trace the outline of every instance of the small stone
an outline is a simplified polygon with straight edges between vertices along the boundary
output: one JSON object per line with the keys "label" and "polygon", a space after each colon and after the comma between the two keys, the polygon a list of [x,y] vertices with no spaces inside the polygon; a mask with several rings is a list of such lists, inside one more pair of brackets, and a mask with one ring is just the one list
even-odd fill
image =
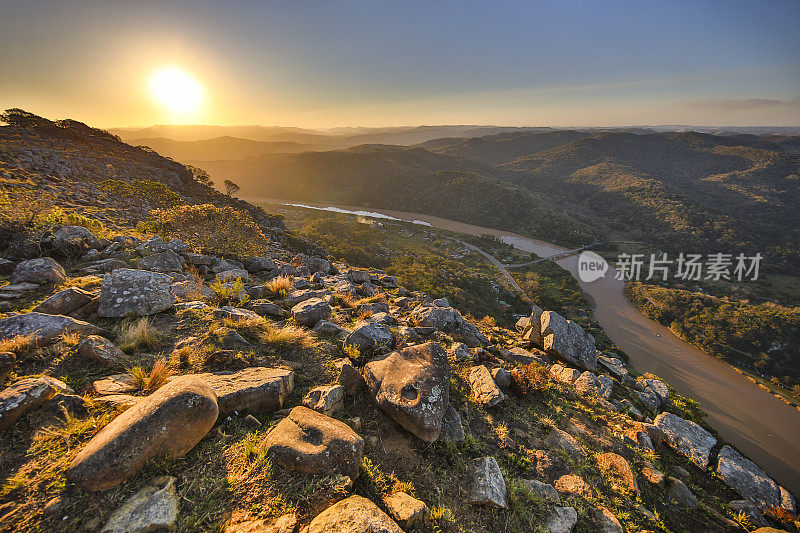
{"label": "small stone", "polygon": [[349,359],[343,358],[336,360],[332,363],[333,367],[337,373],[336,381],[343,387],[346,393],[352,395],[365,385],[364,377],[354,367]]}
{"label": "small stone", "polygon": [[240,321],[254,320],[259,321],[263,321],[262,317],[253,311],[246,309],[229,306],[224,306],[214,310],[214,315],[221,318]]}
{"label": "small stone", "polygon": [[96,335],[90,335],[81,341],[76,347],[76,353],[88,359],[108,364],[119,364],[125,362],[128,358],[125,353],[109,340],[103,337]]}
{"label": "small stone", "polygon": [[520,481],[524,486],[534,493],[541,499],[546,502],[553,503],[557,503],[561,500],[558,491],[552,485],[535,480],[528,480],[524,479]]}
{"label": "small stone", "polygon": [[700,506],[698,501],[689,488],[679,479],[672,477],[668,477],[667,482],[668,488],[667,492],[669,497],[677,502],[680,506],[692,509],[696,509]]}
{"label": "small stone", "polygon": [[500,390],[497,386],[488,369],[483,365],[479,365],[472,368],[469,375],[469,381],[473,396],[475,400],[482,404],[490,407],[496,405],[505,399],[505,395]]}
{"label": "small stone", "polygon": [[573,507],[554,507],[551,513],[548,517],[543,527],[550,533],[570,533],[576,524],[578,519],[577,512]]}
{"label": "small stone", "polygon": [[302,400],[302,404],[307,407],[325,415],[330,416],[342,410],[344,403],[344,387],[338,385],[326,385],[314,387]]}
{"label": "small stone", "polygon": [[391,517],[405,530],[426,530],[430,525],[430,513],[425,503],[403,492],[396,492],[384,498],[384,503]]}
{"label": "small stone", "polygon": [[159,479],[153,481],[161,481],[157,485],[149,484],[125,501],[121,507],[115,511],[101,531],[101,533],[142,533],[171,527],[177,519],[179,506],[179,502],[174,486],[175,478],[167,476],[166,480]]}
{"label": "small stone", "polygon": [[16,381],[6,388],[0,391],[0,430],[5,430],[25,414],[40,407],[43,403],[52,398],[60,391],[66,391],[73,392],[66,384],[54,378],[47,376],[42,376],[31,378],[25,378]]}
{"label": "small stone", "polygon": [[484,457],[473,460],[469,467],[467,480],[468,486],[468,503],[474,504],[495,506],[503,509],[507,508],[507,491],[504,479],[501,471],[494,457]]}
{"label": "small stone", "polygon": [[544,445],[549,448],[555,450],[562,450],[572,457],[576,461],[582,461],[587,458],[587,454],[579,442],[573,437],[564,431],[557,428],[553,428],[544,441]]}
{"label": "small stone", "polygon": [[249,414],[242,419],[242,425],[246,428],[251,430],[255,430],[259,429],[262,425],[260,421],[257,418],[250,414]]}
{"label": "small stone", "polygon": [[511,375],[509,371],[501,367],[492,369],[491,373],[493,378],[495,382],[499,387],[508,388],[511,383]]}

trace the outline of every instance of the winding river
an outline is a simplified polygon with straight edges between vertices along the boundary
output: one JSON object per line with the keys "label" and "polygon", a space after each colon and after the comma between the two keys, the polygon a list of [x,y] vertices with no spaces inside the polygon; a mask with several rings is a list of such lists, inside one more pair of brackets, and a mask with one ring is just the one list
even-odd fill
{"label": "winding river", "polygon": [[[735,371],[727,364],[710,356],[674,335],[669,329],[643,316],[623,295],[623,282],[615,279],[613,269],[599,280],[587,283],[580,281],[577,274],[578,256],[570,256],[555,262],[571,273],[592,301],[596,318],[610,339],[628,354],[632,366],[640,373],[651,372],[665,379],[679,394],[697,400],[707,415],[706,421],[726,440],[736,446],[778,482],[800,497],[800,411],[782,402]],[[564,252],[566,248],[505,231],[481,227],[421,214],[379,209],[336,206],[337,211],[367,215],[371,212],[380,216],[430,225],[438,228],[472,235],[492,234],[521,250],[547,256]],[[323,204],[302,204],[317,209],[331,207]],[[262,199],[261,203],[287,203]]]}

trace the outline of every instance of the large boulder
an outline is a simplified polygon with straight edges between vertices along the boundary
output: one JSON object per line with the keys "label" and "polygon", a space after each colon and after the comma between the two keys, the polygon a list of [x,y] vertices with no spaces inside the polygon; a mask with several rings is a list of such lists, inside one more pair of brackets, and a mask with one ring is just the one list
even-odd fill
{"label": "large boulder", "polygon": [[504,393],[499,389],[490,372],[484,365],[479,365],[472,368],[469,375],[469,382],[473,397],[480,403],[490,407],[496,405],[502,401],[505,397]]}
{"label": "large boulder", "polygon": [[597,371],[597,352],[594,338],[583,330],[577,323],[571,321],[552,311],[544,311],[541,316],[542,345],[544,350],[557,356],[585,370]]}
{"label": "large boulder", "polygon": [[120,364],[125,362],[129,359],[124,352],[111,341],[99,335],[90,335],[81,341],[76,347],[76,353],[88,359],[109,364]]}
{"label": "large boulder", "polygon": [[665,434],[667,443],[671,448],[685,456],[702,469],[706,469],[709,462],[709,456],[712,448],[717,442],[713,436],[696,423],[685,420],[671,413],[661,413],[655,419],[653,424]]}
{"label": "large boulder", "polygon": [[91,248],[95,249],[100,248],[101,244],[100,240],[86,228],[79,226],[64,226],[54,233],[52,242],[54,252],[63,256],[77,256],[81,255]]}
{"label": "large boulder", "polygon": [[149,460],[157,456],[173,459],[181,457],[194,447],[208,432],[216,422],[219,411],[215,393],[205,381],[193,376],[182,376],[172,380],[149,396],[141,400],[121,414],[94,436],[73,460],[66,472],[67,478],[83,489],[92,491],[112,488],[139,472]]}
{"label": "large boulder", "polygon": [[364,374],[370,393],[384,412],[413,434],[427,442],[433,442],[439,437],[443,417],[449,405],[449,392],[451,368],[445,351],[439,344],[430,342],[425,344],[412,346],[375,359],[365,365]]}
{"label": "large boulder", "polygon": [[210,373],[196,374],[197,377],[207,382],[215,392],[220,412],[225,413],[247,410],[253,413],[272,412],[282,408],[285,399],[294,389],[294,375],[292,370],[261,367],[252,367],[237,371],[225,371]]}
{"label": "large boulder", "polygon": [[573,437],[569,433],[554,427],[544,441],[544,445],[551,450],[560,450],[565,452],[577,462],[583,461],[587,458],[587,454],[582,445]]}
{"label": "large boulder", "polygon": [[315,517],[301,533],[403,533],[402,529],[374,503],[361,496],[353,495],[333,505]]}
{"label": "large boulder", "polygon": [[554,507],[547,519],[544,525],[544,529],[549,533],[570,533],[578,521],[578,515],[576,510],[572,507]]}
{"label": "large boulder", "polygon": [[174,487],[175,477],[165,476],[155,479],[124,502],[122,506],[113,513],[100,533],[141,533],[169,529],[177,519],[179,507],[179,501]]}
{"label": "large boulder", "polygon": [[94,334],[102,332],[101,328],[87,322],[61,315],[52,315],[35,312],[31,312],[0,319],[0,339],[7,339],[17,336],[30,336],[32,341],[42,346],[54,343],[63,335],[69,333],[83,333]]}
{"label": "large boulder", "polygon": [[638,487],[630,465],[626,459],[616,453],[610,452],[600,454],[596,457],[598,468],[602,472],[612,485],[638,493]]}
{"label": "large boulder", "polygon": [[385,497],[383,501],[391,516],[406,531],[424,531],[428,529],[430,525],[430,513],[425,503],[403,492],[395,492]]}
{"label": "large boulder", "polygon": [[75,287],[70,287],[52,295],[35,307],[32,311],[54,315],[68,315],[91,302],[96,297],[94,293]]}
{"label": "large boulder", "polygon": [[465,320],[457,310],[449,306],[440,306],[432,304],[427,304],[419,306],[412,311],[411,317],[417,326],[434,328],[436,330],[450,333],[454,333],[461,337],[468,345],[475,346],[488,344],[488,339],[482,334],[477,329],[474,325]]}
{"label": "large boulder", "polygon": [[507,509],[507,490],[503,475],[496,460],[492,456],[474,459],[468,468],[467,487],[467,501],[472,504],[487,505]]}
{"label": "large boulder", "polygon": [[292,259],[291,264],[297,266],[303,266],[307,267],[310,273],[313,274],[319,272],[322,274],[328,274],[331,269],[331,263],[325,259],[300,253]]}
{"label": "large boulder", "polygon": [[176,302],[176,298],[171,291],[172,278],[168,275],[144,270],[124,269],[118,269],[105,276],[102,283],[98,313],[101,317],[114,317],[118,318],[130,315],[142,316],[155,314],[172,308]]}
{"label": "large boulder", "polygon": [[166,251],[146,256],[139,260],[138,265],[140,269],[151,271],[164,273],[173,272],[179,272],[183,270],[183,262],[178,254],[170,249]]}
{"label": "large boulder", "polygon": [[314,327],[319,321],[329,319],[332,313],[332,309],[328,302],[320,298],[310,298],[294,305],[291,311],[293,319],[299,324],[309,327]]}
{"label": "large boulder", "polygon": [[716,473],[724,482],[743,497],[758,504],[763,508],[774,507],[781,507],[781,492],[777,483],[773,480],[754,463],[726,444],[719,452]]}
{"label": "large boulder", "polygon": [[56,261],[49,257],[42,257],[21,262],[16,267],[9,280],[10,284],[15,284],[27,282],[32,283],[61,283],[66,281],[66,274],[62,266]]}
{"label": "large boulder", "polygon": [[57,379],[47,376],[20,379],[1,391],[0,392],[0,430],[7,428],[28,412],[34,410],[53,397],[61,391],[71,391],[67,385]]}
{"label": "large boulder", "polygon": [[364,440],[344,423],[302,406],[298,406],[292,409],[287,417],[280,421],[267,435],[262,445],[273,461],[287,469],[305,473],[317,473],[329,475],[340,473],[354,480],[358,477],[363,455]]}
{"label": "large boulder", "polygon": [[395,345],[395,339],[389,328],[367,321],[362,321],[356,324],[352,332],[344,339],[343,344],[345,348],[351,347],[357,349],[359,354],[363,357],[370,357],[376,354],[392,349]]}

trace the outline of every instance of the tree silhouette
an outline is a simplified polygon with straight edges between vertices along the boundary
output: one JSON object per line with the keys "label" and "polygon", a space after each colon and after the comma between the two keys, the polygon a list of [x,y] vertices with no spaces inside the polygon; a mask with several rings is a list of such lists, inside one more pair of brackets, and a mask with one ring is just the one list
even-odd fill
{"label": "tree silhouette", "polygon": [[226,179],[225,181],[224,179],[224,184],[226,191],[227,195],[230,196],[234,194],[240,190],[240,186],[230,180]]}

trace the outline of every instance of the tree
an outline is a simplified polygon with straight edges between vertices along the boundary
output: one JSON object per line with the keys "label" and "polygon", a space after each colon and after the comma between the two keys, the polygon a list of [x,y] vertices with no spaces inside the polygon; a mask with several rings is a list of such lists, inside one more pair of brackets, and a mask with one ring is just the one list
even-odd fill
{"label": "tree", "polygon": [[[213,188],[213,181],[209,174],[203,169],[190,165],[186,165],[186,167],[192,174],[194,179],[200,183],[208,186]],[[227,185],[227,179],[226,181],[226,187]]]}
{"label": "tree", "polygon": [[240,190],[240,187],[236,184],[230,180],[226,179],[225,181],[224,179],[224,184],[226,191],[227,195],[230,196],[234,194]]}

